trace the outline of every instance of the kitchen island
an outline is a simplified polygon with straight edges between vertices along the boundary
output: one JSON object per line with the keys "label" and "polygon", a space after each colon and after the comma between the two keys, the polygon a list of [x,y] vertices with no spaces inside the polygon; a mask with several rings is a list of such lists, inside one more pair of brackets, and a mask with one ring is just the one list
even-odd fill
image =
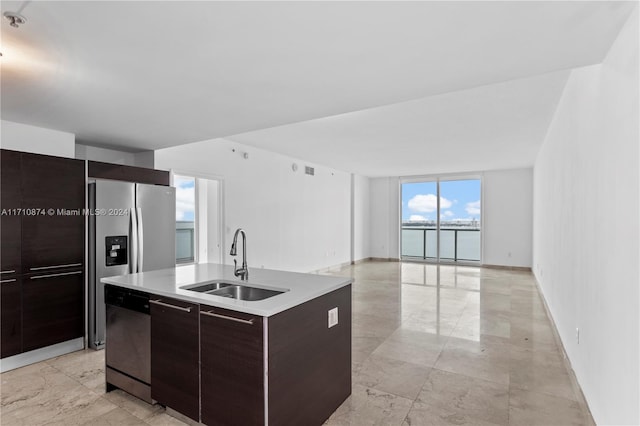
{"label": "kitchen island", "polygon": [[[150,398],[141,397],[151,402],[158,402],[194,420],[207,424],[321,425],[351,393],[351,279],[250,268],[248,280],[242,281],[234,276],[233,267],[215,264],[198,264],[135,274],[103,278],[107,291],[131,292],[148,297],[150,378],[138,381],[109,363],[123,353],[132,353],[131,349],[120,345],[120,339],[110,339],[109,324],[120,324],[117,336],[128,329],[122,322],[107,318],[107,390],[118,388],[128,389],[148,386]],[[144,338],[139,332],[135,338],[137,346]]]}

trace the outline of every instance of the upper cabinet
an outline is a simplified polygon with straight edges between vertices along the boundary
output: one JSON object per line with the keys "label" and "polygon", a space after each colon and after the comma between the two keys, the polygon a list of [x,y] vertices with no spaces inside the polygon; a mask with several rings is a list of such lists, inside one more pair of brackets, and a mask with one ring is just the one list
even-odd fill
{"label": "upper cabinet", "polygon": [[20,180],[22,193],[22,207],[26,213],[22,217],[22,269],[25,274],[61,267],[81,267],[84,259],[84,216],[81,212],[85,205],[85,177],[84,161],[80,160],[22,153]]}
{"label": "upper cabinet", "polygon": [[0,269],[2,278],[6,279],[10,274],[20,273],[21,269],[21,215],[18,213],[21,206],[21,185],[20,181],[21,159],[21,155],[19,152],[2,150],[0,157],[0,209],[2,209],[2,214],[0,217],[0,234],[2,237],[2,247],[0,251]]}
{"label": "upper cabinet", "polygon": [[170,185],[170,175],[168,171],[157,170],[140,167],[122,165],[93,161],[88,161],[88,177],[91,178],[117,180],[140,183],[168,186]]}

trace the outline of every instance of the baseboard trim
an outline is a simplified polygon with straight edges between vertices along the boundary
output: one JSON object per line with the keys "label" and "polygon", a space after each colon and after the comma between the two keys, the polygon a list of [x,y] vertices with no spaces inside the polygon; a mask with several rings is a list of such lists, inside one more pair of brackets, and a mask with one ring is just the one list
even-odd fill
{"label": "baseboard trim", "polygon": [[484,268],[491,269],[498,269],[502,270],[519,271],[530,272],[532,271],[531,267],[511,266],[501,265],[485,264],[480,265]]}
{"label": "baseboard trim", "polygon": [[4,372],[56,357],[80,350],[84,349],[84,337],[79,338],[23,353],[9,357],[0,360],[0,372],[4,373]]}
{"label": "baseboard trim", "polygon": [[307,273],[316,274],[338,270],[344,267],[349,266],[353,263],[349,262],[344,262],[339,264],[333,265],[315,270],[309,272]]}
{"label": "baseboard trim", "polygon": [[373,257],[366,258],[366,261],[373,261],[392,262],[398,262],[402,261],[398,258],[386,258],[374,257]]}
{"label": "baseboard trim", "polygon": [[539,295],[548,318],[550,319],[552,331],[556,345],[560,348],[565,366],[569,374],[572,387],[578,399],[577,403],[581,406],[583,412],[587,412],[590,418],[588,420],[592,426],[596,424],[593,418],[593,416],[577,378],[563,343],[561,339],[554,319],[552,315],[537,277],[533,274],[534,281]]}

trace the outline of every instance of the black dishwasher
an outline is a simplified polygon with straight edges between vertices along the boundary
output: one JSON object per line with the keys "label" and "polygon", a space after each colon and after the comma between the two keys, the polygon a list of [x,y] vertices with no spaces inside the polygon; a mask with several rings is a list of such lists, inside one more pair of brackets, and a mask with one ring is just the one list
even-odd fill
{"label": "black dishwasher", "polygon": [[150,334],[150,317],[149,294],[142,292],[106,284],[105,289],[106,317],[106,392],[119,388],[147,402],[152,403],[150,384],[151,380],[151,374],[150,355],[151,351]]}

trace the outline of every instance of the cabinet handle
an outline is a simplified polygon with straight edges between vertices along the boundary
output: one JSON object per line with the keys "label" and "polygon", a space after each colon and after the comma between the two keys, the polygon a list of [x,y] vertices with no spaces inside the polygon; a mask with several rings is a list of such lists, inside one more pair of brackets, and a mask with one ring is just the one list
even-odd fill
{"label": "cabinet handle", "polygon": [[155,304],[174,309],[190,313],[191,311],[191,307],[186,307],[188,308],[177,306],[163,302],[162,301],[158,299],[159,300],[150,300],[150,304],[151,303]]}
{"label": "cabinet handle", "polygon": [[34,276],[30,277],[31,280],[47,278],[54,277],[72,275],[81,274],[84,272],[80,271],[76,271],[72,272],[69,272],[53,274]]}
{"label": "cabinet handle", "polygon": [[14,282],[17,280],[15,279],[7,279],[5,280],[0,280],[0,283],[9,283]]}
{"label": "cabinet handle", "polygon": [[201,311],[200,313],[203,315],[214,317],[218,318],[237,322],[250,325],[253,325],[254,320],[252,319],[248,320],[227,316],[214,313],[211,311]]}
{"label": "cabinet handle", "polygon": [[50,266],[40,267],[30,267],[30,271],[35,271],[51,269],[58,268],[73,267],[82,266],[82,263],[75,263],[71,264],[67,264]]}
{"label": "cabinet handle", "polygon": [[15,273],[15,270],[4,270],[6,271],[1,271],[0,274],[4,274]]}

